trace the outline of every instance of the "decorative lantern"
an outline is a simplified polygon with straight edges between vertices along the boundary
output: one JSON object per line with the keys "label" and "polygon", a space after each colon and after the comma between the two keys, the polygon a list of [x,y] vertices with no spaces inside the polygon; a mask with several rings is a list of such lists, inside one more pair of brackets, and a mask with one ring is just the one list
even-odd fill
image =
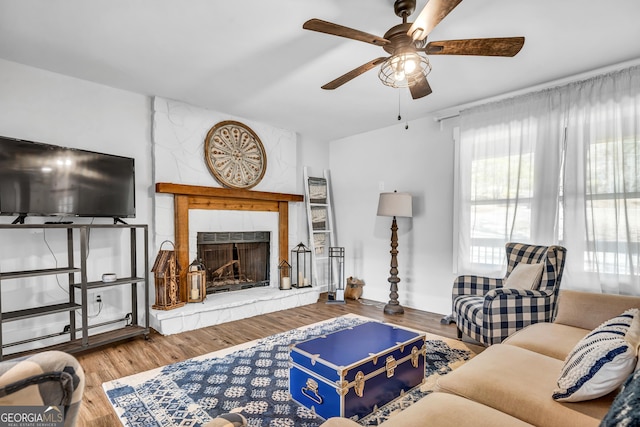
{"label": "decorative lantern", "polygon": [[303,243],[299,243],[291,252],[291,263],[292,274],[291,278],[292,286],[297,288],[310,287],[312,286],[312,277],[311,252]]}
{"label": "decorative lantern", "polygon": [[206,270],[201,261],[195,259],[189,266],[187,274],[188,296],[188,303],[202,302],[206,297]]}
{"label": "decorative lantern", "polygon": [[[163,241],[151,271],[154,273],[155,281],[155,303],[151,308],[162,310],[170,310],[184,306],[185,302],[181,301],[179,295],[179,286],[180,276],[175,247],[171,241]],[[163,250],[162,247],[166,242],[173,246],[174,250]]]}
{"label": "decorative lantern", "polygon": [[344,297],[345,273],[345,252],[344,247],[329,247],[328,270],[328,298],[327,303],[341,304],[345,304]]}
{"label": "decorative lantern", "polygon": [[291,266],[286,260],[282,260],[278,267],[279,273],[279,290],[286,290],[291,289]]}

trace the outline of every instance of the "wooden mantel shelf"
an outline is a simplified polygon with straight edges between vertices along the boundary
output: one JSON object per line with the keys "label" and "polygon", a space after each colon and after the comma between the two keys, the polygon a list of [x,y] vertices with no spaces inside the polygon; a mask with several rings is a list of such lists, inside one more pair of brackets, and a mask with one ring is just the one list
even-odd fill
{"label": "wooden mantel shelf", "polygon": [[156,192],[161,193],[165,193],[178,194],[190,196],[199,196],[219,198],[250,199],[254,200],[273,201],[302,202],[304,199],[302,195],[281,193],[263,192],[254,191],[250,190],[200,186],[189,185],[169,183],[156,183]]}
{"label": "wooden mantel shelf", "polygon": [[[289,202],[301,202],[305,199],[302,195],[281,193],[263,192],[248,190],[166,183],[156,183],[156,193],[174,194],[174,220],[175,248],[179,265],[186,266],[190,264],[189,257],[189,209],[230,210],[261,211],[278,212],[279,261],[288,260],[288,238],[289,232],[288,221],[289,211],[288,206]],[[186,268],[182,268],[180,278],[180,295],[181,301],[187,301]]]}

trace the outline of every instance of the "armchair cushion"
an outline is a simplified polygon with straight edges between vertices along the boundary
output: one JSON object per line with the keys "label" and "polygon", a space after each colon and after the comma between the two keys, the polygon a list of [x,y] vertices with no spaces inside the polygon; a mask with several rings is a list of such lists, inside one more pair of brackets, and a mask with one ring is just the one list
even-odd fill
{"label": "armchair cushion", "polygon": [[553,393],[553,398],[558,401],[575,402],[591,399],[606,395],[618,388],[635,368],[637,361],[637,330],[640,326],[640,322],[638,318],[639,309],[630,309],[618,316],[602,324],[577,343],[573,350],[567,357],[558,381],[558,386]]}
{"label": "armchair cushion", "polygon": [[504,287],[508,288],[525,289],[530,289],[537,290],[539,287],[544,265],[543,263],[536,263],[532,264],[518,263],[504,283]]}

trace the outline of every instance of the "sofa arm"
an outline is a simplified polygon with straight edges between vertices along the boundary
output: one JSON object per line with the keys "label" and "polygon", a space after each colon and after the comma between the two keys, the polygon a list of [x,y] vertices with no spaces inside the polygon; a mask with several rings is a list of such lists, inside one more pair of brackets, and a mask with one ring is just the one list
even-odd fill
{"label": "sofa arm", "polygon": [[557,315],[555,319],[555,323],[591,330],[598,326],[605,321],[618,315],[630,308],[635,308],[640,307],[640,296],[628,296],[609,294],[603,294],[569,290],[561,290],[559,298]]}
{"label": "sofa arm", "polygon": [[0,362],[0,406],[64,406],[64,426],[69,427],[75,425],[76,420],[82,399],[85,381],[84,372],[77,359],[69,354],[58,351],[45,351],[33,355]]}

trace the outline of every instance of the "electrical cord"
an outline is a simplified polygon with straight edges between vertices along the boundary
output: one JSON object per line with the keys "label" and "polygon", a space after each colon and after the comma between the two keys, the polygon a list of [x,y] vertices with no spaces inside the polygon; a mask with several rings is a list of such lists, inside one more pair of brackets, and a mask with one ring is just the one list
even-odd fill
{"label": "electrical cord", "polygon": [[[46,237],[46,227],[43,230],[43,238],[44,242],[52,256],[55,264],[55,268],[58,268],[58,260]],[[93,319],[98,317],[101,313],[103,308],[103,303],[101,299],[97,301],[98,305],[98,310],[95,314],[86,316],[90,319]],[[91,229],[89,228],[87,232],[87,248],[86,255],[85,259],[88,259],[90,254],[90,235]],[[62,286],[59,279],[58,275],[55,275],[57,285],[65,294],[69,295],[69,291]],[[82,314],[76,311],[76,315],[80,315]],[[92,219],[90,224],[93,224],[94,219]],[[64,218],[61,216],[60,221]]]}
{"label": "electrical cord", "polygon": [[[55,268],[58,268],[58,260],[48,241],[47,242],[46,232],[46,228],[43,228],[43,238],[44,242],[51,254],[54,260],[55,266]],[[64,293],[68,295],[69,291],[62,286],[59,279],[58,275],[56,273],[55,278],[57,285]]]}
{"label": "electrical cord", "polygon": [[[101,299],[97,302],[98,306],[98,312],[92,315],[88,314],[87,316],[89,319],[93,319],[98,317],[101,313],[103,308],[103,303]],[[77,314],[79,314],[78,312]]]}

